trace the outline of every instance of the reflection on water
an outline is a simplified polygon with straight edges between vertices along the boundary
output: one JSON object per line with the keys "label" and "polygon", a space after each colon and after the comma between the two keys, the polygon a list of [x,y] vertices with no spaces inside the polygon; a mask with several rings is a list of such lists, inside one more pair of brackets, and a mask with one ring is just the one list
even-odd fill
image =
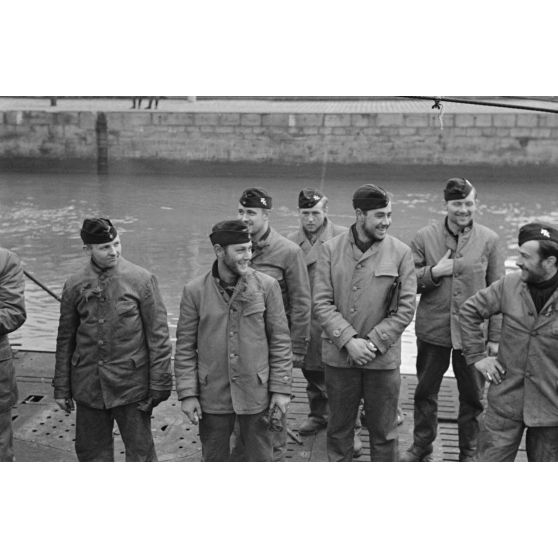
{"label": "reflection on water", "polygon": [[[244,188],[257,186],[267,189],[273,197],[272,225],[284,234],[297,227],[297,196],[302,187],[319,186],[320,179],[241,178],[237,177],[199,178],[175,176],[123,176],[11,174],[0,174],[0,229],[2,246],[14,250],[21,258],[26,268],[56,293],[60,293],[64,280],[85,263],[79,232],[84,216],[108,215],[122,234],[123,255],[128,259],[154,272],[158,277],[168,311],[171,333],[174,337],[181,292],[186,281],[206,271],[214,259],[208,236],[211,226],[219,220],[235,217],[238,197]],[[498,181],[468,174],[479,191],[481,206],[478,221],[496,230],[503,237],[508,263],[512,267],[518,227],[533,218],[544,218],[558,221],[558,210],[554,184],[533,178],[526,186],[525,181]],[[443,216],[442,191],[444,181],[449,177],[445,171],[438,182],[413,180],[377,181],[394,195],[394,217],[391,233],[408,243],[419,228]],[[58,317],[58,302],[31,282],[26,281],[27,323],[11,337],[13,343],[20,343],[24,349],[54,350]],[[330,215],[335,222],[349,226],[353,220],[351,197],[355,189],[367,181],[375,182],[373,175],[363,180],[326,179],[323,189],[330,200]],[[403,339],[409,347],[413,345],[411,332]]]}

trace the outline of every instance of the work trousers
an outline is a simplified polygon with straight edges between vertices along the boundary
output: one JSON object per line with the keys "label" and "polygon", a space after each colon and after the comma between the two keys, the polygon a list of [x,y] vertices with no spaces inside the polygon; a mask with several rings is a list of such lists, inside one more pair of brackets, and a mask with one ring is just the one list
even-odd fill
{"label": "work trousers", "polygon": [[312,370],[302,369],[303,374],[308,383],[306,389],[309,405],[309,417],[314,419],[320,423],[327,424],[328,418],[328,399],[326,391],[325,378],[325,374],[323,370]]}
{"label": "work trousers", "polygon": [[488,407],[481,423],[477,454],[474,461],[489,462],[514,462],[524,433],[526,428],[526,449],[528,461],[539,462],[558,462],[558,427],[527,427],[523,422],[510,419],[497,414],[492,408]]}
{"label": "work trousers", "polygon": [[[285,414],[281,416],[281,421],[282,431],[270,431],[269,434],[273,449],[272,456],[272,462],[285,462],[287,451],[287,415]],[[233,430],[234,434],[232,442],[232,448],[231,455],[229,460],[235,462],[240,462],[249,461],[245,453],[244,445],[240,433],[240,427],[238,419],[239,415],[237,415],[237,419]]]}
{"label": "work trousers", "polygon": [[202,419],[199,424],[199,430],[202,447],[202,460],[208,462],[226,462],[231,460],[231,439],[236,423],[238,426],[237,442],[242,448],[242,460],[253,462],[268,462],[273,460],[272,432],[268,429],[262,418],[265,412],[251,415],[221,414],[203,413]]}
{"label": "work trousers", "polygon": [[359,368],[338,368],[326,365],[325,376],[330,412],[327,430],[327,452],[329,461],[352,461],[354,445],[355,424],[361,398],[364,400],[364,409],[370,441],[370,461],[389,462],[398,460],[398,445],[397,412],[400,384],[399,368],[391,370],[371,370]]}
{"label": "work trousers", "polygon": [[459,459],[472,458],[475,454],[478,440],[480,416],[483,410],[482,395],[485,381],[482,375],[473,367],[467,366],[464,356],[460,350],[455,350],[450,347],[437,346],[417,339],[417,347],[418,351],[416,364],[418,381],[414,397],[414,447],[422,453],[432,452],[432,445],[437,435],[438,415],[438,396],[444,374],[448,370],[450,362],[450,355],[459,393],[458,430],[460,454]]}
{"label": "work trousers", "polygon": [[125,460],[133,462],[151,462],[157,460],[151,428],[151,414],[137,409],[138,403],[116,407],[111,409],[97,409],[78,403],[76,414],[76,434],[75,449],[79,461],[96,461],[109,462],[114,461],[114,451],[113,430],[115,421],[118,426],[125,448]]}
{"label": "work trousers", "polygon": [[14,461],[13,442],[13,436],[12,423],[11,410],[9,410],[0,414],[0,462],[10,462]]}

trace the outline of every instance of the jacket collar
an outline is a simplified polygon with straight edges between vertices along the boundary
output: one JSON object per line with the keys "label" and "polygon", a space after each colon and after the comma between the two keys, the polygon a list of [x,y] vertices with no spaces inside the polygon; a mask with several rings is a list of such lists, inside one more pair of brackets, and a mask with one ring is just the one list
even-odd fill
{"label": "jacket collar", "polygon": [[352,226],[346,234],[352,249],[354,258],[360,261],[368,258],[376,254],[381,248],[384,244],[385,240],[390,236],[388,234],[382,241],[375,241],[369,249],[363,253],[359,248],[356,243],[354,238]]}
{"label": "jacket collar", "polygon": [[253,243],[254,247],[258,248],[262,248],[270,245],[276,234],[275,230],[270,225],[268,229],[264,234],[258,241]]}
{"label": "jacket collar", "polygon": [[106,268],[104,269],[100,267],[91,259],[89,261],[89,268],[94,274],[99,276],[110,277],[116,274],[122,264],[125,260],[121,257],[120,257],[117,263],[117,265],[111,268]]}
{"label": "jacket collar", "polygon": [[531,295],[527,284],[523,281],[521,281],[520,292],[521,295],[524,299],[529,308],[534,311],[534,315],[549,317],[553,312],[558,312],[558,289],[555,290],[549,298],[539,313],[537,313],[536,308]]}
{"label": "jacket collar", "polygon": [[306,246],[307,248],[312,247],[321,243],[324,243],[333,238],[333,224],[327,217],[324,221],[324,224],[320,233],[316,240],[316,242],[312,245],[308,239],[301,224],[300,224],[297,234],[295,242],[301,247]]}
{"label": "jacket collar", "polygon": [[455,250],[455,246],[461,243],[461,246],[468,241],[472,233],[475,228],[475,224],[473,220],[470,226],[465,227],[460,234],[456,235],[449,229],[447,222],[447,216],[443,221],[438,224],[441,229],[445,239],[445,244],[448,249]]}
{"label": "jacket collar", "polygon": [[209,273],[211,281],[221,296],[222,300],[229,305],[236,301],[239,302],[248,302],[252,301],[259,290],[258,283],[255,276],[255,271],[250,268],[244,276],[240,277],[232,293],[232,296],[227,293],[217,277],[214,277],[213,269]]}

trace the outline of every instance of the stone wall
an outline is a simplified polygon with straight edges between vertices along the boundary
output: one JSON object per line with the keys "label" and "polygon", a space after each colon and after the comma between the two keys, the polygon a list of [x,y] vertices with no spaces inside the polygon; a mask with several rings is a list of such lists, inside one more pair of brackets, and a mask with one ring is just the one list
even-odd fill
{"label": "stone wall", "polygon": [[[558,115],[526,112],[510,113],[447,114],[443,118],[443,131],[437,114],[293,114],[209,113],[131,112],[107,112],[109,162],[141,160],[181,163],[246,163],[269,162],[280,164],[316,163],[363,164],[463,164],[520,165],[529,164],[558,165]],[[96,162],[97,157],[96,113],[83,112],[0,111],[0,163],[16,159]]]}

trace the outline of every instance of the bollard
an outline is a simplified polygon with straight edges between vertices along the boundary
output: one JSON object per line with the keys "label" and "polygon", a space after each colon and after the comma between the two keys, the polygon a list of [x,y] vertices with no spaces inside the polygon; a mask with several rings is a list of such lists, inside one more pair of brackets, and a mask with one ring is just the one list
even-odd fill
{"label": "bollard", "polygon": [[108,174],[108,128],[106,114],[100,111],[97,115],[96,126],[97,148],[97,170],[98,174]]}

